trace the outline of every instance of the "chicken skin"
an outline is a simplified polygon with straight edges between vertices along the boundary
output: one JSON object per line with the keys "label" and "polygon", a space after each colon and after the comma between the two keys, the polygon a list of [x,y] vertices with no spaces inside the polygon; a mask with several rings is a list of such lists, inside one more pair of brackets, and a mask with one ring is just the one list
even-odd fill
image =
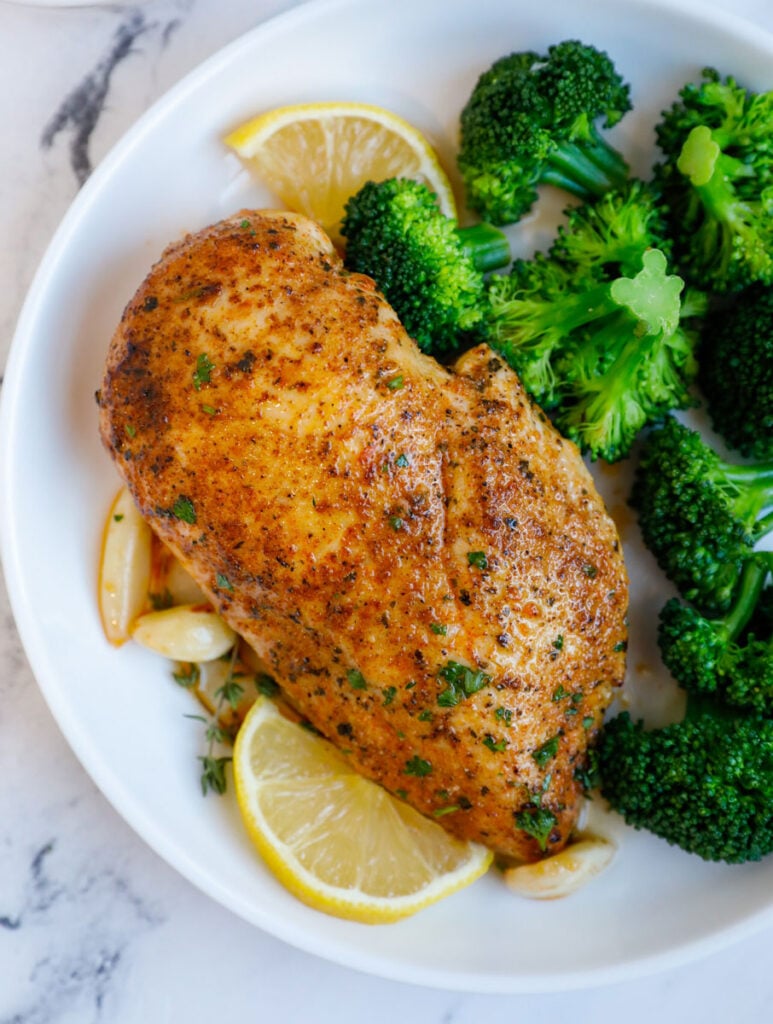
{"label": "chicken skin", "polygon": [[625,666],[627,579],[617,532],[574,445],[561,438],[500,359],[484,345],[469,350],[450,371],[420,352],[370,279],[346,271],[327,237],[313,222],[294,214],[248,210],[168,247],[128,305],[111,343],[99,400],[102,436],[144,517],[202,586],[227,622],[257,651],[294,707],[351,758],[354,767],[464,839],[479,841],[507,857],[530,860],[561,849],[577,820],[588,749]]}

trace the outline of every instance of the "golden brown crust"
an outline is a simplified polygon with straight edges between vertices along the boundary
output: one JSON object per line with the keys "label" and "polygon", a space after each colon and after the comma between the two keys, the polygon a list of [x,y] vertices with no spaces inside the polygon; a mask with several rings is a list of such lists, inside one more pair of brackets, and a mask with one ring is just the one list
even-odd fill
{"label": "golden brown crust", "polygon": [[[575,447],[559,437],[507,367],[484,345],[469,351],[450,372],[420,353],[370,279],[346,273],[326,237],[309,220],[289,214],[244,212],[169,247],[130,303],[112,341],[100,398],[102,436],[144,515],[207,591],[224,616],[266,660],[290,700],[363,771],[463,838],[476,839],[509,856],[535,858],[540,848],[516,823],[543,806],[557,818],[547,849],[560,849],[576,820],[582,790],[574,776],[623,672],[627,583],[618,537]],[[449,662],[470,668],[469,680],[487,685],[450,707]]]}

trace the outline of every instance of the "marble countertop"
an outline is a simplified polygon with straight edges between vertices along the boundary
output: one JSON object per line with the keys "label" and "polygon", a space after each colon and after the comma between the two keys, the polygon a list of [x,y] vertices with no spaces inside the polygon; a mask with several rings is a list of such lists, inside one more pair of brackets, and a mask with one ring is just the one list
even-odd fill
{"label": "marble countertop", "polygon": [[[0,583],[0,922],[0,1024],[45,1024],[51,1022],[213,1021],[220,1018],[344,1024],[400,1020],[407,1024],[504,1024],[518,1018],[536,1024],[570,1017],[577,1022],[624,1019],[630,1024],[684,1020],[765,1022],[771,1019],[773,976],[769,969],[772,932],[758,934],[702,961],[614,987],[572,993],[526,996],[487,996],[444,993],[362,975],[301,953],[244,923],[200,893],[150,850],[106,802],[66,745],[37,688],[21,648],[5,593]],[[0,372],[5,364],[16,318],[37,264],[69,203],[106,151],[157,97],[209,54],[264,19],[294,4],[289,0],[150,0],[142,4],[52,9],[0,3],[0,275]],[[773,31],[773,10],[765,0],[713,0]]]}

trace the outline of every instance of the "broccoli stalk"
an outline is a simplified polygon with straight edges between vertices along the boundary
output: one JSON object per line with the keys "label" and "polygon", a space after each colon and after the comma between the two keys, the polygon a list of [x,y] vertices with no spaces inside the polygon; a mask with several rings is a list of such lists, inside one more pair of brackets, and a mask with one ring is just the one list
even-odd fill
{"label": "broccoli stalk", "polygon": [[606,724],[598,747],[602,794],[630,825],[651,831],[670,843],[707,860],[734,863],[758,860],[773,850],[773,721],[758,716],[734,715],[718,705],[690,696],[684,720],[648,732],[625,711]]}
{"label": "broccoli stalk", "polygon": [[454,231],[464,252],[471,260],[475,269],[483,273],[498,269],[505,266],[510,262],[511,256],[510,248],[507,239],[501,231],[490,224],[484,222],[462,227],[455,227]]}
{"label": "broccoli stalk", "polygon": [[372,277],[398,315],[409,334],[425,350],[453,349],[483,332],[486,306],[483,272],[508,264],[510,257],[509,244],[502,232],[488,224],[479,224],[461,229],[440,211],[434,194],[423,184],[410,179],[391,179],[377,183],[368,182],[347,202],[341,230],[346,240],[345,263],[349,269]]}
{"label": "broccoli stalk", "polygon": [[719,679],[732,669],[737,649],[736,642],[747,625],[760,599],[768,570],[766,565],[759,559],[750,557],[743,567],[732,604],[723,616],[707,618],[674,597],[660,611],[658,641],[664,664],[680,685],[690,692],[716,693]]}
{"label": "broccoli stalk", "polygon": [[[746,561],[732,604],[726,614],[717,618],[707,618],[674,598],[665,605],[660,614],[659,643],[664,662],[676,680],[689,692],[720,696],[726,703],[750,708],[769,715],[773,712],[773,646],[750,637],[743,645],[738,642],[752,617],[759,602],[773,556],[760,554]],[[768,685],[762,685],[761,670],[767,665]]]}
{"label": "broccoli stalk", "polygon": [[584,116],[578,117],[571,127],[568,139],[556,143],[547,156],[539,176],[539,183],[553,185],[582,200],[603,196],[606,192],[623,185],[628,176],[628,166],[621,154],[605,140],[595,125]]}
{"label": "broccoli stalk", "polygon": [[735,291],[755,281],[773,282],[773,192],[773,170],[769,142],[773,129],[773,93],[753,94],[728,77],[723,82],[715,69],[706,69],[700,86],[689,84],[680,91],[680,99],[666,112],[657,130],[658,141],[666,160],[656,168],[656,177],[662,187],[675,242],[675,253],[679,272],[699,286],[719,291]]}
{"label": "broccoli stalk", "polygon": [[740,294],[732,305],[716,313],[709,321],[701,338],[699,362],[699,382],[707,400],[708,409],[714,427],[730,445],[740,450],[743,455],[758,460],[773,460],[773,288],[757,285]]}
{"label": "broccoli stalk", "polygon": [[536,401],[552,412],[560,429],[594,458],[601,456],[611,462],[628,454],[636,434],[648,422],[689,401],[688,383],[694,372],[692,353],[694,338],[680,326],[682,279],[668,274],[666,256],[658,249],[647,249],[640,257],[641,269],[633,276],[597,282],[590,276],[578,281],[572,267],[543,257],[529,263],[517,262],[509,277],[492,278],[489,289],[491,308],[489,331],[491,345],[508,360]]}
{"label": "broccoli stalk", "polygon": [[470,207],[492,223],[503,224],[519,220],[535,202],[539,184],[552,184],[586,201],[624,184],[629,170],[623,158],[601,135],[596,124],[602,117],[607,128],[613,126],[630,108],[629,91],[606,54],[575,40],[550,47],[545,57],[533,52],[514,53],[497,61],[478,80],[461,115],[461,140],[458,161]]}
{"label": "broccoli stalk", "polygon": [[729,609],[743,566],[752,555],[754,544],[773,529],[773,462],[739,466],[725,461],[693,431],[669,417],[661,427],[652,431],[644,445],[630,502],[637,510],[643,539],[661,567],[686,598],[707,614],[721,613]]}

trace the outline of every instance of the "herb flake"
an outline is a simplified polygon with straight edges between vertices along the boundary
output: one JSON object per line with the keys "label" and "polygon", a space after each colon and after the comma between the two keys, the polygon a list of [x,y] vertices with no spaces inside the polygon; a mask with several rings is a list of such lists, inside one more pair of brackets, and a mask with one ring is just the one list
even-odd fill
{"label": "herb flake", "polygon": [[191,499],[184,495],[180,495],[176,501],[171,510],[173,516],[178,519],[191,525],[195,525],[197,521],[196,511],[193,503]]}
{"label": "herb flake", "polygon": [[556,816],[548,808],[540,806],[532,806],[515,813],[515,821],[518,828],[534,838],[537,842],[541,851],[545,853],[550,835],[557,822]]}
{"label": "herb flake", "polygon": [[449,685],[437,696],[437,703],[443,707],[454,707],[462,700],[481,690],[491,682],[491,676],[480,670],[475,670],[463,664],[450,660],[440,670],[438,674]]}
{"label": "herb flake", "polygon": [[404,774],[419,777],[425,777],[432,773],[432,766],[430,762],[415,755],[406,762],[404,770]]}
{"label": "herb flake", "polygon": [[485,552],[481,551],[468,551],[467,556],[468,566],[484,570],[488,569],[488,561]]}
{"label": "herb flake", "polygon": [[216,578],[216,585],[218,589],[224,590],[233,593],[234,588],[228,577],[221,573],[217,573]]}
{"label": "herb flake", "polygon": [[532,758],[540,768],[544,768],[558,753],[559,740],[560,736],[556,734],[532,752]]}
{"label": "herb flake", "polygon": [[197,358],[196,367],[192,374],[195,390],[200,391],[203,384],[209,384],[212,370],[215,368],[215,364],[211,362],[207,353],[201,353]]}
{"label": "herb flake", "polygon": [[352,689],[359,690],[367,690],[367,681],[361,672],[357,669],[349,669],[347,672],[347,679]]}

